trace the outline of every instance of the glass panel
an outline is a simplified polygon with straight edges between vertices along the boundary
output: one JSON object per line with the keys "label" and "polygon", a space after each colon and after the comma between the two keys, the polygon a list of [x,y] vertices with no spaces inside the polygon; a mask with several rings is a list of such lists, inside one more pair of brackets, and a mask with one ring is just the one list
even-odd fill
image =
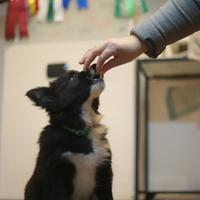
{"label": "glass panel", "polygon": [[157,76],[168,76],[185,75],[200,75],[200,63],[198,62],[193,61],[177,60],[167,60],[169,61],[163,60],[158,60],[156,61],[150,60],[142,62],[142,69],[143,69],[145,73],[149,78]]}

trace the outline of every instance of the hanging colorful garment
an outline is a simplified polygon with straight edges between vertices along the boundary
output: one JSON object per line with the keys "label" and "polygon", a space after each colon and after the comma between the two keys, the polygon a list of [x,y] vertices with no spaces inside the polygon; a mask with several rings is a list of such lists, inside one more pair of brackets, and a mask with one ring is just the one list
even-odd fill
{"label": "hanging colorful garment", "polygon": [[77,6],[79,10],[86,9],[88,8],[88,1],[86,0],[76,0],[77,2]]}
{"label": "hanging colorful garment", "polygon": [[19,29],[20,35],[21,38],[26,37],[28,37],[28,16],[27,7],[26,0],[18,0],[19,7],[18,14]]}
{"label": "hanging colorful garment", "polygon": [[35,15],[37,11],[36,10],[36,0],[28,0],[29,8],[29,15],[31,16]]}
{"label": "hanging colorful garment", "polygon": [[47,21],[51,22],[52,21],[54,20],[54,0],[49,0],[48,8],[47,17]]}
{"label": "hanging colorful garment", "polygon": [[39,0],[35,0],[35,6],[36,14],[38,12],[39,8]]}
{"label": "hanging colorful garment", "polygon": [[6,23],[5,32],[5,36],[7,40],[12,39],[14,39],[15,35],[15,28],[17,24],[18,7],[18,2],[16,1],[9,1],[7,9]]}
{"label": "hanging colorful garment", "polygon": [[135,15],[136,7],[136,0],[125,0],[125,14],[127,17],[131,17]]}
{"label": "hanging colorful garment", "polygon": [[[89,8],[88,7],[88,1],[86,0],[76,0],[77,4],[77,8],[80,10]],[[64,9],[68,9],[69,8],[70,0],[63,0],[63,5]]]}
{"label": "hanging colorful garment", "polygon": [[115,16],[118,17],[127,17],[134,16],[135,14],[135,8],[136,4],[135,6],[136,1],[134,0],[115,0]]}
{"label": "hanging colorful garment", "polygon": [[29,8],[29,15],[32,16],[36,14],[38,12],[39,8],[38,0],[28,0]]}
{"label": "hanging colorful garment", "polygon": [[148,6],[145,0],[141,0],[140,3],[141,1],[141,6],[142,10],[144,13],[148,12]]}
{"label": "hanging colorful garment", "polygon": [[48,1],[46,0],[38,0],[38,6],[39,8],[36,19],[38,20],[36,21],[42,22],[46,21],[47,17],[48,7]]}
{"label": "hanging colorful garment", "polygon": [[28,16],[26,4],[26,0],[10,0],[8,4],[7,10],[6,23],[5,33],[5,37],[7,40],[14,39],[15,37],[15,30],[18,24],[19,26],[19,30],[20,36],[21,38],[26,37],[28,37]]}
{"label": "hanging colorful garment", "polygon": [[54,21],[57,22],[62,22],[64,19],[64,10],[62,4],[62,0],[54,0],[54,12],[53,10],[54,14]]}
{"label": "hanging colorful garment", "polygon": [[70,0],[63,0],[63,7],[64,9],[68,9],[69,7]]}
{"label": "hanging colorful garment", "polygon": [[136,15],[136,10],[138,6],[138,4],[140,4],[139,6],[141,9],[143,13],[148,12],[148,8],[147,4],[145,0],[115,0],[115,16],[118,17],[132,17]]}

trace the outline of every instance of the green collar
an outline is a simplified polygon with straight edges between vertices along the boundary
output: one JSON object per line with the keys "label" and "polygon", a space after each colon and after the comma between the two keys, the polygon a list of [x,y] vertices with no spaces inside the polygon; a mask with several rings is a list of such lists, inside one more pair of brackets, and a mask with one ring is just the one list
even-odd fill
{"label": "green collar", "polygon": [[83,129],[76,130],[68,127],[64,125],[62,127],[66,130],[75,135],[81,137],[87,137],[89,134],[91,128],[90,127],[86,127]]}

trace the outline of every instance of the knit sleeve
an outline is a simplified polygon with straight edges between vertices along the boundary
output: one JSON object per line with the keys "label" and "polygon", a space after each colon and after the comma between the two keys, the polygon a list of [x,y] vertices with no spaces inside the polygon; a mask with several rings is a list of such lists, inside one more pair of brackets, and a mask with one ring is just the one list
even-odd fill
{"label": "knit sleeve", "polygon": [[131,34],[135,35],[140,39],[145,42],[148,47],[148,50],[146,54],[150,57],[155,58],[164,50],[166,46],[195,32],[200,30],[200,0],[168,0],[155,14],[145,21],[137,25],[131,30]]}

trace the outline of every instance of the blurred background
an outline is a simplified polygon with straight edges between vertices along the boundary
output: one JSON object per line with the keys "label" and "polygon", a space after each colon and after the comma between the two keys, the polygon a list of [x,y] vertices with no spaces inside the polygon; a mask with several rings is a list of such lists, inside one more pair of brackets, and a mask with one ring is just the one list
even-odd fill
{"label": "blurred background", "polygon": [[[52,79],[47,76],[47,67],[50,63],[54,65],[61,64],[65,65],[68,69],[83,70],[78,62],[85,51],[94,46],[109,38],[127,36],[134,25],[149,17],[153,13],[166,1],[164,0],[147,0],[145,1],[135,0],[130,1],[131,4],[129,12],[125,9],[124,5],[126,1],[109,0],[65,1],[65,5],[61,5],[61,1],[55,0],[25,1],[26,3],[22,10],[22,21],[15,25],[16,14],[11,4],[12,1],[6,1],[2,0],[0,4],[0,199],[23,199],[23,195],[24,187],[33,170],[38,149],[37,142],[38,137],[41,130],[47,123],[47,117],[44,111],[32,106],[32,104],[25,96],[26,91],[33,87],[47,85]],[[135,170],[136,162],[135,158],[136,142],[136,104],[135,100],[136,88],[136,74],[137,60],[130,63],[112,70],[105,75],[106,89],[101,97],[101,106],[100,110],[104,117],[103,121],[109,129],[109,138],[113,154],[113,162],[114,178],[113,185],[114,199],[119,200],[129,200],[135,198],[135,181],[136,177]],[[178,190],[182,190],[180,182],[187,182],[185,178],[179,179],[169,179],[174,176],[169,174],[173,169],[167,173],[151,165],[151,169],[158,169],[159,174],[153,173],[157,177],[156,182],[152,181],[153,189],[161,185],[160,190],[170,190],[174,188]],[[188,44],[190,40],[188,38],[168,47],[158,59],[186,58],[188,55]],[[198,190],[200,181],[195,180],[195,185],[184,185],[183,190]],[[156,149],[151,152],[157,152],[153,158],[153,165],[162,158],[163,154]],[[197,157],[194,157],[191,167],[200,166],[196,161]],[[161,138],[158,142],[161,148],[166,141]],[[54,10],[49,9],[50,3],[54,2]],[[152,120],[155,121],[160,121],[159,115]],[[180,145],[180,153],[184,151],[184,146]],[[147,59],[145,55],[139,58],[140,60]],[[188,173],[197,172],[190,168]],[[117,6],[120,1],[120,12]],[[179,141],[179,135],[175,139]],[[188,141],[188,135],[184,138]],[[29,15],[23,13],[28,11]],[[166,154],[170,157],[172,153]],[[193,137],[192,141],[197,139]],[[168,162],[174,162],[173,159]],[[197,176],[194,173],[192,177]],[[161,97],[160,101],[164,101]],[[194,151],[197,152],[195,147]]]}

